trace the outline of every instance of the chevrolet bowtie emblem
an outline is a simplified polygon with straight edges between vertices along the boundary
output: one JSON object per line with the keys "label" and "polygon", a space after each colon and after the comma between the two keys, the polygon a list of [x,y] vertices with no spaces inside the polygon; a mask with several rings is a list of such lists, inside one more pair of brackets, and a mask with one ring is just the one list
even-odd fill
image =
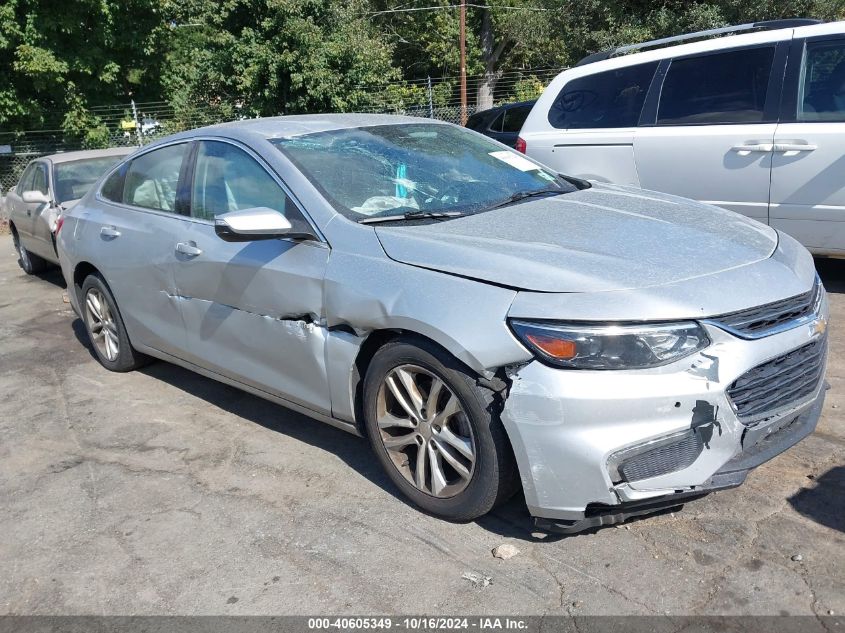
{"label": "chevrolet bowtie emblem", "polygon": [[810,324],[810,332],[811,336],[819,335],[823,335],[825,333],[827,326],[827,320],[820,317]]}

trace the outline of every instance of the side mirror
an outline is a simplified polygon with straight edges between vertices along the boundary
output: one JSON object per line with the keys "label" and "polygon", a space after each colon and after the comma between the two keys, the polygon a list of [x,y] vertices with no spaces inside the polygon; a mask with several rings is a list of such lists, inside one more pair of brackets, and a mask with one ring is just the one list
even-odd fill
{"label": "side mirror", "polygon": [[22,198],[23,202],[30,204],[50,203],[51,201],[48,195],[39,191],[35,190],[23,191]]}
{"label": "side mirror", "polygon": [[215,232],[222,239],[229,242],[241,242],[272,239],[283,237],[304,238],[312,238],[313,236],[309,234],[294,233],[291,224],[281,213],[265,207],[252,208],[228,212],[217,216],[215,220]]}

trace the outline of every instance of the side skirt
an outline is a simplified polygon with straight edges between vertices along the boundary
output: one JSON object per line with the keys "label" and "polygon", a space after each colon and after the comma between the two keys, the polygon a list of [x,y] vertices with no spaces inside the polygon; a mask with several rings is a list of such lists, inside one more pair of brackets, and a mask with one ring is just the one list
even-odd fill
{"label": "side skirt", "polygon": [[312,410],[307,407],[294,403],[276,395],[222,375],[156,349],[140,345],[136,346],[139,351],[164,361],[177,365],[201,375],[236,388],[274,403],[359,437],[363,437],[354,423],[341,420]]}

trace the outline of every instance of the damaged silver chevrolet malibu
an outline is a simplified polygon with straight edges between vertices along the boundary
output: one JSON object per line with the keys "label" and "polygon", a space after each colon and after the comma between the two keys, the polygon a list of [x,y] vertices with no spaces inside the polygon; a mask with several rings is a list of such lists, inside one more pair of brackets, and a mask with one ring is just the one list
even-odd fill
{"label": "damaged silver chevrolet malibu", "polygon": [[531,513],[543,529],[570,532],[619,521],[742,483],[748,472],[814,431],[825,391],[827,300],[809,253],[792,238],[740,215],[684,199],[562,176],[483,136],[450,124],[390,116],[324,115],[243,121],[174,135],[134,153],[108,173],[66,217],[57,244],[73,307],[80,314],[101,364],[113,371],[129,371],[152,357],[175,363],[370,439],[375,455],[397,487],[420,508],[456,521],[479,517],[522,487]]}

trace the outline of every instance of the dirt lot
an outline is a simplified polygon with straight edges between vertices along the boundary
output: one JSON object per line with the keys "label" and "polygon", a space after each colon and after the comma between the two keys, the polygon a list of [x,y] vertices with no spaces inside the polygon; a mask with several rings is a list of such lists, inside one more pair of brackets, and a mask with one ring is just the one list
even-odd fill
{"label": "dirt lot", "polygon": [[[18,269],[9,236],[0,240],[0,614],[320,614],[331,613],[814,614],[845,613],[845,354],[845,261],[818,261],[832,304],[832,341],[827,406],[818,431],[794,449],[755,471],[743,487],[688,504],[684,510],[570,538],[532,538],[525,504],[519,498],[477,523],[449,524],[422,514],[403,502],[370,455],[365,441],[160,361],[139,372],[123,375],[106,372],[92,357],[80,323],[65,302],[59,272],[28,278]],[[504,542],[515,544],[521,553],[507,562],[492,558],[490,549]],[[468,571],[491,577],[492,585],[477,588],[461,576]]]}

